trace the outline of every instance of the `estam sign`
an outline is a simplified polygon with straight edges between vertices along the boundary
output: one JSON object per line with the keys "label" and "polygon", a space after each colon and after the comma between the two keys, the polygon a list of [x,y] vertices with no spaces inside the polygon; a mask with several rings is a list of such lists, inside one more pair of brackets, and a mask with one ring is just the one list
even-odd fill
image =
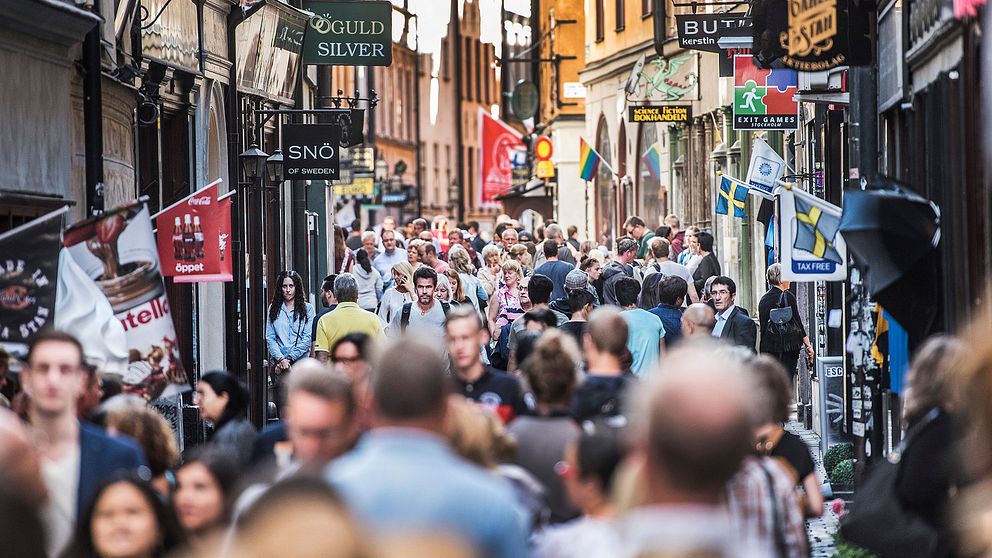
{"label": "estam sign", "polygon": [[340,2],[306,2],[303,7],[314,14],[309,21],[303,51],[303,64],[365,66],[390,66],[392,59],[392,4],[387,1]]}
{"label": "estam sign", "polygon": [[799,103],[793,98],[798,92],[797,72],[790,69],[760,69],[753,64],[751,55],[737,55],[734,59],[734,72],[735,88],[733,110],[733,130],[797,130],[799,121]]}
{"label": "estam sign", "polygon": [[655,106],[635,106],[629,107],[629,116],[628,121],[632,123],[638,122],[659,123],[687,123],[691,117],[691,106],[687,105],[659,105]]}
{"label": "estam sign", "polygon": [[316,179],[321,180],[335,180],[339,178],[339,156],[340,126],[321,124],[283,124],[282,129],[284,156],[284,177],[288,180]]}

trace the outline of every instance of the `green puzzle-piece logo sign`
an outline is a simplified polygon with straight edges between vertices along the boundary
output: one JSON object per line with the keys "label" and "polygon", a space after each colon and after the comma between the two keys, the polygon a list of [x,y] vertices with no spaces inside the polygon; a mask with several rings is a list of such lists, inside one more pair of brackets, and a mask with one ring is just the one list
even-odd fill
{"label": "green puzzle-piece logo sign", "polygon": [[767,112],[763,99],[766,93],[766,87],[762,86],[760,87],[752,80],[748,80],[744,86],[735,86],[734,105],[735,113],[741,115],[765,115]]}

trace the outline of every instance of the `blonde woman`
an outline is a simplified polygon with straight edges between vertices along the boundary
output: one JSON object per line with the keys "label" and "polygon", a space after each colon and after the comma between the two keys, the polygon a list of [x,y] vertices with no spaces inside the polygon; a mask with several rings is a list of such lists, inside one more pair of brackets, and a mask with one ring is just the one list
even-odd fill
{"label": "blonde woman", "polygon": [[523,277],[519,262],[509,259],[501,266],[503,281],[503,286],[498,289],[491,301],[488,308],[488,321],[493,341],[498,340],[503,326],[512,322],[524,314],[520,297],[520,281]]}
{"label": "blonde woman", "polygon": [[437,278],[435,290],[435,298],[440,301],[448,303],[452,302],[452,296],[453,290],[446,273],[437,274]]}
{"label": "blonde woman", "polygon": [[501,278],[501,255],[499,246],[490,244],[485,247],[482,252],[483,261],[485,265],[479,269],[477,276],[481,282],[490,300],[499,287]]}
{"label": "blonde woman", "polygon": [[414,267],[409,262],[400,262],[393,265],[391,271],[395,285],[384,292],[379,305],[378,315],[384,324],[389,324],[394,314],[400,311],[406,302],[412,302],[416,300],[413,282]]}
{"label": "blonde woman", "polygon": [[530,265],[532,259],[526,246],[522,244],[516,244],[510,247],[509,253],[509,259],[516,261],[520,264],[523,275],[529,275],[529,273],[532,269]]}

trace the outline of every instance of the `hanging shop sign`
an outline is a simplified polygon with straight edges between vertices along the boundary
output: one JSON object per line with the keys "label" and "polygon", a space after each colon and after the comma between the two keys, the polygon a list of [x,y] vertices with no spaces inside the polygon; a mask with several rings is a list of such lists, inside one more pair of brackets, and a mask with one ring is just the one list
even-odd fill
{"label": "hanging shop sign", "polygon": [[387,1],[342,2],[304,2],[304,8],[314,14],[309,21],[303,51],[304,64],[362,66],[390,66],[392,61],[392,4]]}
{"label": "hanging shop sign", "polygon": [[237,34],[237,83],[240,90],[261,95],[268,98],[292,104],[295,91],[296,77],[301,62],[302,41],[307,25],[307,14],[280,2],[271,2],[263,6],[260,11],[239,25]]}
{"label": "hanging shop sign", "polygon": [[170,277],[177,283],[228,282],[233,280],[231,247],[227,240],[231,236],[229,203],[222,203],[220,188],[222,180],[218,180],[161,211],[152,217],[156,225],[156,241],[163,276]]}
{"label": "hanging shop sign", "polygon": [[524,120],[535,117],[539,107],[539,91],[536,85],[532,81],[524,80],[520,80],[516,84],[510,96],[511,106],[514,116],[520,120]]}
{"label": "hanging shop sign", "polygon": [[480,122],[479,131],[480,159],[478,180],[480,187],[476,190],[479,194],[476,202],[483,207],[494,207],[499,203],[496,197],[510,189],[513,184],[513,161],[514,153],[525,148],[517,131],[503,122],[494,118],[485,110],[479,108]]}
{"label": "hanging shop sign", "polygon": [[635,64],[635,70],[627,83],[625,91],[627,98],[622,100],[637,102],[686,100],[699,100],[698,84],[699,66],[699,53],[688,52],[668,58],[658,57],[642,65],[639,70]]}
{"label": "hanging shop sign", "polygon": [[797,130],[799,121],[799,103],[793,98],[798,92],[797,72],[790,69],[761,69],[755,66],[750,55],[740,55],[735,57],[733,119],[733,130]]}
{"label": "hanging shop sign", "polygon": [[642,122],[649,123],[688,123],[691,118],[691,105],[655,105],[653,106],[635,106],[629,107],[629,114],[628,121],[632,123]]}
{"label": "hanging shop sign", "polygon": [[334,193],[336,197],[351,197],[374,198],[375,190],[374,178],[370,176],[356,176],[350,183],[338,184],[334,184]]}
{"label": "hanging shop sign", "polygon": [[339,150],[340,126],[321,124],[284,124],[282,128],[284,159],[284,177],[288,180],[335,180],[339,178],[340,155]]}
{"label": "hanging shop sign", "polygon": [[741,13],[721,13],[717,14],[694,14],[676,15],[677,30],[680,48],[691,50],[698,50],[717,53],[723,48],[746,46],[737,44],[731,38],[751,38],[753,31],[751,18]]}
{"label": "hanging shop sign", "polygon": [[784,67],[807,72],[824,71],[843,65],[863,65],[869,63],[872,49],[868,33],[868,12],[850,0],[757,0],[752,3],[754,54],[760,67]]}
{"label": "hanging shop sign", "polygon": [[536,177],[541,179],[548,178],[553,178],[555,175],[555,166],[553,162],[549,160],[543,160],[537,162],[536,169]]}

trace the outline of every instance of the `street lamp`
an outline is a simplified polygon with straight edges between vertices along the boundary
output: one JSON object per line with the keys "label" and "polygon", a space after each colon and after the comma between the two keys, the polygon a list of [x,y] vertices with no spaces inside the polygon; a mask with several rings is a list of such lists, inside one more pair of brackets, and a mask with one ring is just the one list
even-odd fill
{"label": "street lamp", "polygon": [[269,184],[273,186],[280,185],[283,181],[283,166],[284,159],[281,150],[277,149],[274,154],[268,157],[265,164],[266,168],[267,176],[269,180]]}
{"label": "street lamp", "polygon": [[246,177],[252,182],[259,177],[262,166],[269,155],[260,149],[254,142],[247,150],[239,155]]}

